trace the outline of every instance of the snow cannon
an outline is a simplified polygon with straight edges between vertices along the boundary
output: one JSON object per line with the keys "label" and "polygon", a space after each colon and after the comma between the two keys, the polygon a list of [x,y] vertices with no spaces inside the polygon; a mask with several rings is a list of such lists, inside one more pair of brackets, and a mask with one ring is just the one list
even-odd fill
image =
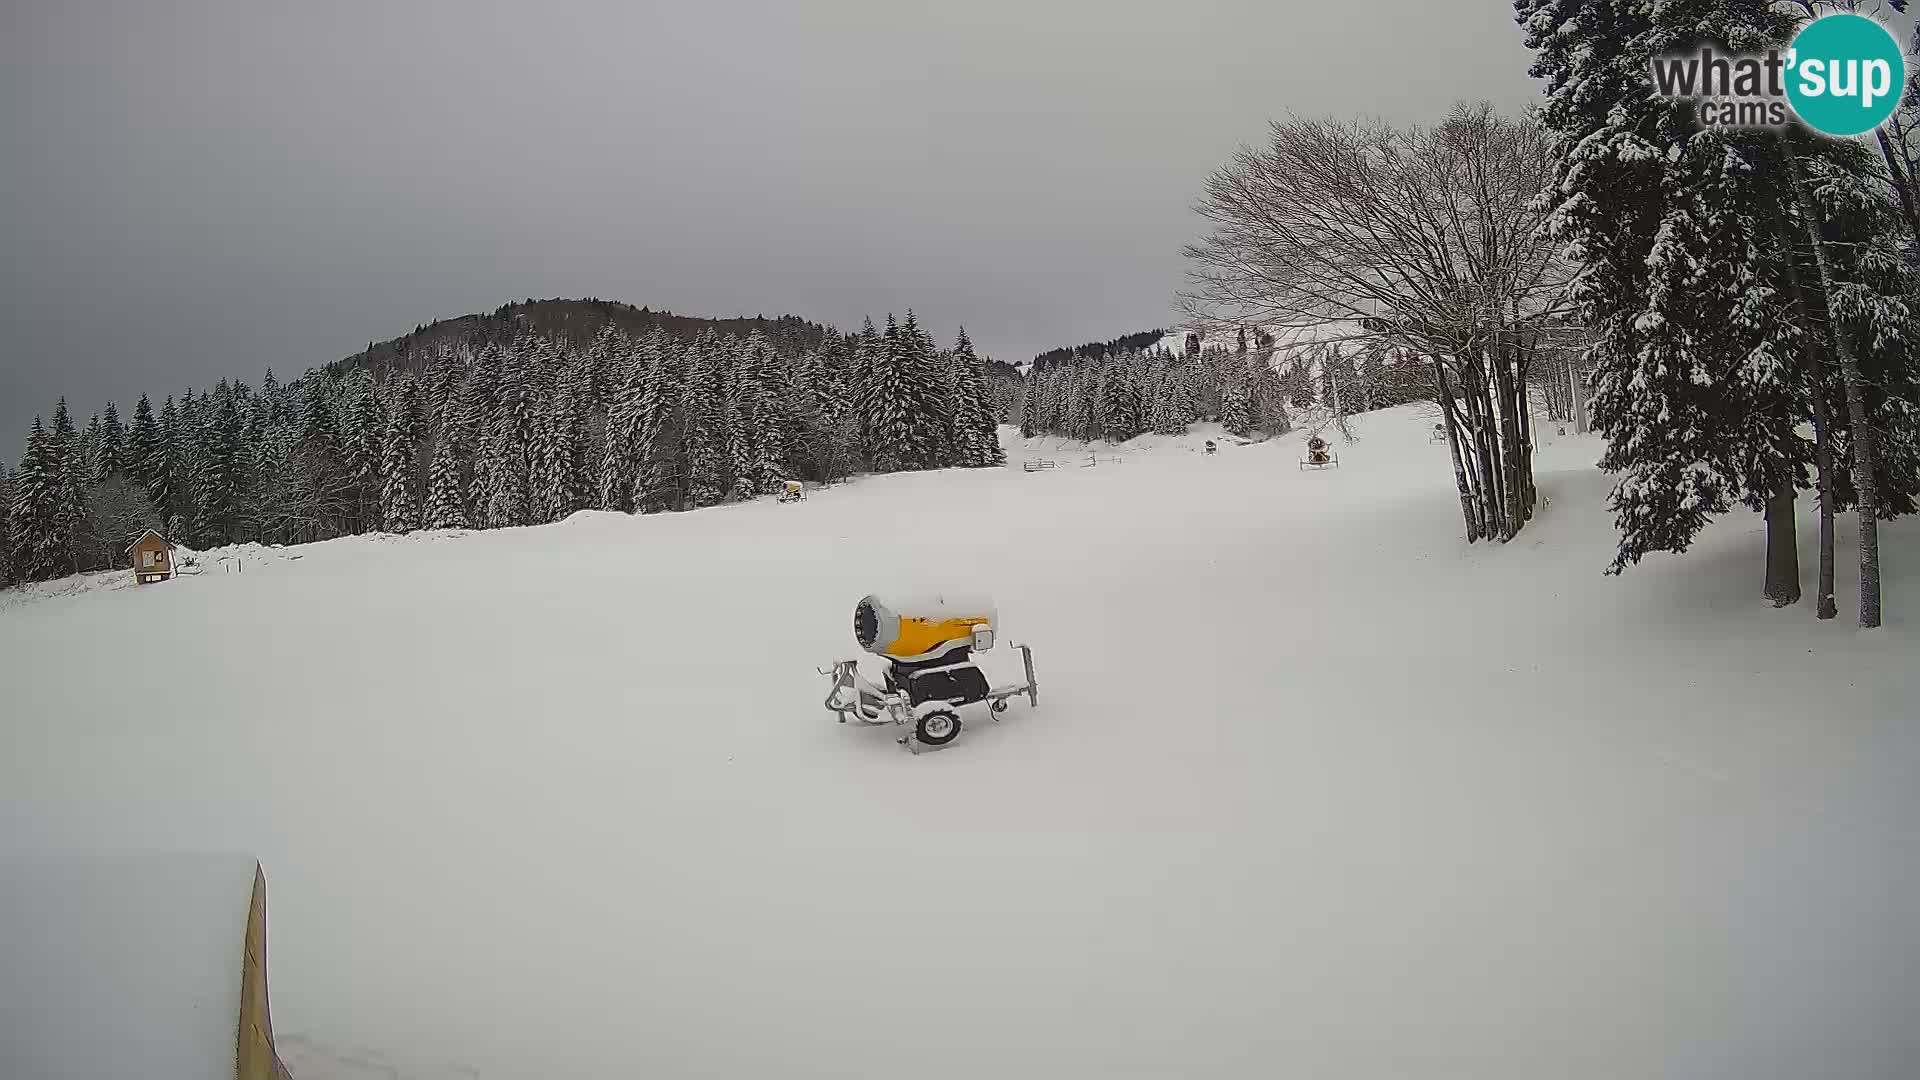
{"label": "snow cannon", "polygon": [[1307,458],[1301,459],[1299,467],[1301,471],[1311,467],[1317,470],[1340,466],[1337,454],[1333,453],[1324,439],[1315,433],[1307,442]]}
{"label": "snow cannon", "polygon": [[844,723],[895,724],[910,730],[898,740],[916,754],[924,747],[943,747],[957,737],[962,727],[960,707],[985,702],[996,722],[1008,706],[1008,699],[1023,694],[1037,707],[1037,689],[1030,646],[1014,645],[1024,664],[1024,681],[994,686],[972,656],[994,647],[997,631],[997,612],[991,600],[976,596],[939,593],[913,597],[864,596],[854,607],[853,632],[859,647],[887,662],[882,683],[875,684],[862,675],[855,659],[841,660],[821,672],[834,680],[824,705]]}

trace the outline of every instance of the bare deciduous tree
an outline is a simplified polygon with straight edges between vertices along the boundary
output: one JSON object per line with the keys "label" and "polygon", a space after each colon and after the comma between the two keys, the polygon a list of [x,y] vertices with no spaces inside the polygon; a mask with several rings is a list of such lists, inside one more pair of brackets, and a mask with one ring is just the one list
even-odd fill
{"label": "bare deciduous tree", "polygon": [[1428,358],[1444,419],[1468,540],[1514,537],[1533,511],[1532,437],[1526,392],[1532,360],[1568,317],[1567,287],[1572,268],[1542,230],[1546,212],[1538,198],[1551,174],[1544,141],[1532,122],[1502,117],[1485,104],[1459,107],[1432,128],[1398,128],[1382,123],[1291,120],[1274,124],[1266,147],[1242,149],[1209,178],[1197,210],[1213,224],[1211,235],[1186,250],[1192,265],[1186,308],[1198,319],[1315,330],[1322,340],[1351,340],[1410,352]]}

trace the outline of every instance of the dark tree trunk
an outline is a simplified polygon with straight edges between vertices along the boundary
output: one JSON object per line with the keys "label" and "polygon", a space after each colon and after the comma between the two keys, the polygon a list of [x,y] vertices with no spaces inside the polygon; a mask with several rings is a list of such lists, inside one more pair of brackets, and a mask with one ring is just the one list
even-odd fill
{"label": "dark tree trunk", "polygon": [[1801,593],[1795,512],[1795,489],[1791,479],[1782,482],[1766,503],[1765,515],[1767,541],[1765,595],[1776,608],[1798,603]]}
{"label": "dark tree trunk", "polygon": [[1478,468],[1482,509],[1488,539],[1498,536],[1504,540],[1509,535],[1504,520],[1504,495],[1500,481],[1501,466],[1492,441],[1492,411],[1485,371],[1474,371],[1466,397],[1471,425],[1471,434]]}
{"label": "dark tree trunk", "polygon": [[[1816,611],[1817,619],[1833,619],[1837,612],[1834,597],[1834,513],[1832,487],[1832,457],[1828,437],[1830,422],[1821,369],[1824,362],[1818,355],[1811,355],[1801,368],[1810,402],[1815,443],[1815,472],[1819,517],[1819,530]],[[1780,226],[1785,258],[1783,266],[1788,299],[1810,344],[1819,340],[1800,280],[1798,268],[1798,247],[1784,220]]]}
{"label": "dark tree trunk", "polygon": [[1881,587],[1877,527],[1879,501],[1875,476],[1876,439],[1865,408],[1862,373],[1844,322],[1832,309],[1837,284],[1819,228],[1819,217],[1797,151],[1789,145],[1789,170],[1805,228],[1811,241],[1824,295],[1828,303],[1828,320],[1845,385],[1853,451],[1852,468],[1858,499],[1860,578],[1860,627],[1872,629],[1881,625]]}
{"label": "dark tree trunk", "polygon": [[1485,535],[1483,526],[1469,480],[1469,474],[1463,456],[1459,429],[1454,410],[1452,390],[1439,357],[1433,359],[1438,400],[1443,416],[1444,426],[1461,502],[1464,523],[1469,544],[1474,543]]}
{"label": "dark tree trunk", "polygon": [[1526,373],[1530,365],[1523,362],[1527,354],[1517,343],[1513,348],[1508,376],[1511,389],[1513,442],[1510,453],[1514,471],[1513,488],[1515,493],[1512,529],[1515,536],[1531,519],[1536,499],[1532,464],[1533,430]]}
{"label": "dark tree trunk", "polygon": [[1535,435],[1532,415],[1528,406],[1528,394],[1525,378],[1518,378],[1518,425],[1520,440],[1516,450],[1516,459],[1521,477],[1523,492],[1522,510],[1520,520],[1521,527],[1530,522],[1537,505],[1538,499],[1534,466]]}
{"label": "dark tree trunk", "polygon": [[1834,597],[1835,579],[1835,560],[1834,513],[1832,487],[1832,454],[1828,438],[1829,418],[1827,405],[1820,387],[1815,385],[1813,402],[1816,455],[1816,483],[1819,507],[1819,541],[1816,615],[1821,620],[1836,618],[1837,609]]}
{"label": "dark tree trunk", "polygon": [[1490,358],[1494,377],[1493,387],[1498,406],[1498,424],[1496,435],[1500,445],[1500,461],[1503,489],[1503,541],[1510,541],[1517,533],[1523,520],[1522,506],[1525,495],[1520,465],[1517,455],[1520,443],[1513,372],[1510,359],[1505,347],[1496,346]]}
{"label": "dark tree trunk", "polygon": [[1569,358],[1567,365],[1567,370],[1569,381],[1569,392],[1576,434],[1587,434],[1590,430],[1590,421],[1586,406],[1587,399],[1586,392],[1587,388],[1573,359]]}

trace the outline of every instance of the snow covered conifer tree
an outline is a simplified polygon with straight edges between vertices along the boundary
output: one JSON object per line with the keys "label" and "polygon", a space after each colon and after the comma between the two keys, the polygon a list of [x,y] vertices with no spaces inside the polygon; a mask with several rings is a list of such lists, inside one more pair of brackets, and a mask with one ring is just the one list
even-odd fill
{"label": "snow covered conifer tree", "polygon": [[288,406],[292,396],[281,387],[268,368],[260,392],[252,401],[246,424],[242,458],[247,473],[248,503],[246,514],[251,530],[259,541],[267,543],[285,542],[285,506],[291,481],[290,459],[296,440],[294,411]]}
{"label": "snow covered conifer tree", "polygon": [[279,419],[282,408],[282,390],[273,372],[269,366],[264,373],[261,389],[256,402],[256,410],[260,416],[263,427]]}
{"label": "snow covered conifer tree", "polygon": [[334,409],[335,380],[322,368],[287,386],[291,402],[297,402],[297,416],[289,418],[288,431],[291,441],[275,501],[275,533],[290,543],[316,540],[351,531],[358,509],[358,495],[345,462],[339,423]]}
{"label": "snow covered conifer tree", "polygon": [[14,489],[13,472],[4,462],[0,462],[0,590],[10,586],[17,581],[13,557],[13,540],[11,524]]}
{"label": "snow covered conifer tree", "polygon": [[430,431],[439,431],[450,422],[458,422],[454,414],[459,404],[464,365],[457,352],[449,350],[440,353],[425,369],[420,397],[423,419]]}
{"label": "snow covered conifer tree", "polygon": [[635,480],[645,455],[639,443],[642,407],[651,377],[648,360],[656,364],[659,357],[650,355],[650,347],[643,345],[639,350],[625,349],[619,357],[609,361],[606,372],[610,396],[607,408],[606,430],[599,473],[598,506],[604,511],[630,512],[640,509],[634,503]]}
{"label": "snow covered conifer tree", "polygon": [[218,546],[236,541],[241,531],[245,476],[242,461],[242,423],[234,395],[224,382],[219,392],[203,399],[197,450],[192,457],[194,472],[193,479],[195,542],[205,546]]}
{"label": "snow covered conifer tree", "polygon": [[851,473],[858,467],[859,449],[858,419],[847,380],[850,369],[847,340],[829,332],[818,353],[805,354],[790,371],[791,403],[786,412],[792,424],[788,438],[788,464],[798,475],[829,483]]}
{"label": "snow covered conifer tree", "polygon": [[473,358],[459,392],[458,416],[459,440],[462,445],[477,448],[481,439],[491,430],[495,403],[499,392],[504,360],[499,345],[489,343]]}
{"label": "snow covered conifer tree", "polygon": [[528,524],[532,517],[529,484],[529,455],[535,407],[535,352],[530,342],[517,341],[503,358],[490,428],[480,448],[480,464],[476,466],[475,482],[484,486],[475,501],[482,525],[491,529]]}
{"label": "snow covered conifer tree", "polygon": [[456,441],[456,432],[443,426],[436,441],[430,465],[425,523],[429,529],[464,529],[471,526],[466,504],[467,485],[461,469],[462,456]]}
{"label": "snow covered conifer tree", "polygon": [[741,356],[738,400],[746,430],[747,458],[743,474],[752,495],[774,492],[787,471],[785,438],[789,423],[785,398],[786,380],[773,345],[761,332],[755,331],[748,338]]}
{"label": "snow covered conifer tree", "polygon": [[1352,381],[1350,365],[1337,345],[1329,345],[1319,351],[1320,385],[1319,400],[1331,416],[1343,418],[1351,413],[1351,404],[1347,399],[1350,395],[1347,385]]}
{"label": "snow covered conifer tree", "polygon": [[[388,393],[387,416],[389,420],[398,417],[403,421],[407,437],[417,450],[430,438],[432,427],[429,404],[426,398],[426,387],[422,379],[406,373],[396,373],[389,376],[386,386]],[[415,469],[417,489],[421,463],[416,459]]]}
{"label": "snow covered conifer tree", "polygon": [[846,380],[850,365],[849,343],[847,339],[836,332],[828,332],[818,350],[805,354],[795,369],[796,392],[801,401],[823,415],[838,401],[851,401]]}
{"label": "snow covered conifer tree", "polygon": [[917,445],[914,415],[916,392],[913,383],[911,347],[904,342],[901,327],[889,313],[886,330],[873,350],[865,404],[866,453],[877,472],[897,471],[913,467]]}
{"label": "snow covered conifer tree", "polygon": [[402,534],[412,531],[420,525],[419,499],[414,489],[413,466],[413,449],[400,422],[389,420],[382,455],[381,523],[383,531]]}
{"label": "snow covered conifer tree", "polygon": [[529,451],[529,495],[531,507],[531,520],[535,523],[553,522],[564,515],[564,484],[572,462],[565,460],[562,435],[563,420],[558,414],[558,398],[543,402],[535,415]]}
{"label": "snow covered conifer tree", "polygon": [[[1900,236],[1901,217],[1885,188],[1879,160],[1858,144],[1786,133],[1781,145],[1804,243],[1787,246],[1793,263],[1804,245],[1812,269],[1788,284],[1798,324],[1808,328],[1816,362],[1800,366],[1813,390],[1816,465],[1825,499],[1857,508],[1861,627],[1875,627],[1882,623],[1878,519],[1914,512],[1920,503],[1920,349],[1916,349],[1915,271]],[[1831,507],[1822,506],[1822,609],[1831,609]],[[1808,292],[1817,292],[1837,318],[1814,319],[1805,301]],[[1823,434],[1851,468],[1835,471],[1821,443]],[[1790,501],[1777,513],[1769,502],[1770,537],[1791,527],[1788,522],[1772,529],[1775,516],[1790,518]]]}
{"label": "snow covered conifer tree", "polygon": [[586,505],[579,458],[582,451],[582,421],[578,413],[585,375],[584,364],[571,364],[561,373],[556,389],[536,418],[533,445],[530,453],[531,485],[536,520],[546,522],[561,520]]}
{"label": "snow covered conifer tree", "polygon": [[1235,360],[1226,370],[1221,390],[1222,400],[1221,424],[1232,435],[1244,437],[1250,434],[1252,427],[1252,420],[1247,391],[1248,375],[1242,354],[1235,353]]}
{"label": "snow covered conifer tree", "polygon": [[954,400],[951,441],[957,449],[959,464],[971,467],[987,467],[1003,463],[1004,455],[999,443],[997,426],[980,360],[962,326],[950,359],[954,375]]}
{"label": "snow covered conifer tree", "polygon": [[873,457],[874,440],[868,427],[875,412],[874,394],[877,383],[877,372],[884,358],[885,342],[869,317],[864,317],[862,328],[850,342],[852,376],[850,383],[860,436],[862,455],[870,462]]}
{"label": "snow covered conifer tree", "polygon": [[1096,395],[1095,381],[1083,359],[1070,362],[1059,386],[1064,409],[1065,433],[1069,438],[1090,442],[1094,436],[1094,399]]}
{"label": "snow covered conifer tree", "polygon": [[731,336],[716,338],[717,347],[721,350],[717,370],[719,385],[715,396],[721,451],[720,459],[722,467],[721,487],[727,499],[748,499],[754,494],[751,477],[750,420],[744,413],[743,342]]}
{"label": "snow covered conifer tree", "polygon": [[1190,362],[1178,362],[1173,369],[1175,397],[1183,427],[1200,421],[1204,415],[1196,382],[1199,378],[1198,365]]}
{"label": "snow covered conifer tree", "polygon": [[163,426],[167,434],[174,489],[172,505],[161,508],[167,523],[165,532],[171,536],[183,538],[189,543],[200,543],[198,517],[199,496],[198,489],[204,428],[208,402],[206,395],[197,395],[190,387],[182,393],[172,424],[166,424],[163,411]]}
{"label": "snow covered conifer tree", "polygon": [[150,458],[142,465],[148,477],[146,492],[149,500],[161,515],[165,526],[163,531],[176,538],[186,539],[185,524],[190,515],[186,508],[191,496],[190,482],[187,474],[189,459],[182,448],[185,420],[182,410],[171,395],[164,400],[155,425],[155,439]]}
{"label": "snow covered conifer tree", "polygon": [[90,480],[87,446],[75,428],[65,398],[61,397],[57,402],[49,434],[50,444],[58,461],[65,488],[61,505],[65,515],[59,526],[62,535],[67,538],[69,562],[72,570],[80,570],[78,539],[84,524],[85,490]]}
{"label": "snow covered conifer tree", "polygon": [[609,401],[617,388],[626,384],[633,351],[633,342],[610,321],[601,326],[576,363],[578,381],[574,388],[580,410],[585,413],[591,403]]}
{"label": "snow covered conifer tree", "polygon": [[84,484],[86,476],[86,463],[84,449],[68,409],[66,400],[63,395],[58,400],[52,416],[49,438],[53,450],[62,468],[68,472],[76,486]]}
{"label": "snow covered conifer tree", "polygon": [[638,463],[631,480],[633,509],[638,513],[681,508],[685,495],[685,426],[683,411],[692,360],[685,348],[657,329],[640,342],[635,361],[642,380],[637,405],[634,451]]}
{"label": "snow covered conifer tree", "polygon": [[1253,426],[1270,436],[1284,433],[1292,427],[1286,407],[1286,394],[1274,365],[1272,350],[1256,352],[1250,371],[1249,392],[1249,411]]}
{"label": "snow covered conifer tree", "polygon": [[592,506],[598,486],[598,465],[591,433],[595,404],[592,398],[595,376],[588,360],[582,356],[566,366],[557,382],[555,413],[557,425],[558,451],[562,459],[559,471],[558,518]]}
{"label": "snow covered conifer tree", "polygon": [[102,483],[111,475],[126,473],[126,433],[115,404],[109,401],[104,407],[101,432],[95,452],[93,482]]}
{"label": "snow covered conifer tree", "polygon": [[975,385],[975,373],[970,362],[956,351],[945,355],[946,404],[937,418],[943,424],[942,442],[948,447],[950,464],[973,467],[977,450],[978,431],[982,424],[980,396]]}
{"label": "snow covered conifer tree", "polygon": [[21,465],[13,480],[13,498],[9,523],[12,554],[18,574],[23,580],[36,581],[50,579],[73,571],[75,532],[81,513],[77,488],[67,474],[53,438],[37,416],[33,421]]}
{"label": "snow covered conifer tree", "polygon": [[143,393],[136,404],[127,439],[126,455],[128,473],[151,497],[158,480],[156,472],[162,465],[164,449],[159,426],[156,420],[148,397]]}
{"label": "snow covered conifer tree", "polygon": [[494,428],[487,435],[481,447],[479,457],[480,467],[476,469],[476,482],[485,477],[476,508],[481,526],[487,528],[503,528],[527,524],[530,518],[527,474],[524,449],[517,441],[510,424],[496,421]]}
{"label": "snow covered conifer tree", "polygon": [[101,443],[103,439],[103,425],[99,414],[94,414],[82,432],[79,440],[81,463],[81,474],[83,487],[97,483],[100,464]]}
{"label": "snow covered conifer tree", "polygon": [[301,412],[297,436],[303,441],[311,440],[320,443],[330,453],[338,455],[344,452],[343,442],[333,404],[333,387],[330,379],[323,374],[301,380],[299,404]]}
{"label": "snow covered conifer tree", "polygon": [[1358,381],[1365,398],[1360,409],[1367,411],[1386,407],[1390,404],[1385,393],[1387,374],[1385,349],[1380,347],[1369,347],[1362,355],[1359,365]]}
{"label": "snow covered conifer tree", "polygon": [[359,532],[372,528],[378,517],[382,433],[384,429],[377,389],[371,374],[366,368],[358,368],[348,377],[342,389],[341,433],[345,460],[360,509],[348,531]]}
{"label": "snow covered conifer tree", "polygon": [[941,399],[933,342],[920,329],[914,312],[909,310],[904,321],[897,326],[893,344],[895,353],[894,390],[899,396],[899,456],[904,468],[933,468],[942,464],[939,410]]}
{"label": "snow covered conifer tree", "polygon": [[421,526],[421,496],[418,472],[419,446],[424,420],[417,387],[411,376],[399,375],[389,403],[387,424],[383,436],[380,473],[381,491],[381,527],[389,533],[407,533]]}
{"label": "snow covered conifer tree", "polygon": [[685,352],[685,372],[681,387],[680,410],[685,507],[702,507],[716,505],[723,501],[726,493],[723,456],[726,450],[723,427],[721,366],[724,362],[724,346],[715,334],[707,330]]}
{"label": "snow covered conifer tree", "polygon": [[[1548,80],[1548,103],[1541,115],[1554,161],[1552,229],[1585,263],[1572,291],[1597,339],[1588,356],[1598,369],[1592,417],[1610,444],[1600,464],[1620,476],[1610,500],[1622,538],[1610,572],[1618,573],[1650,551],[1684,551],[1709,518],[1737,501],[1761,510],[1772,500],[1790,505],[1813,451],[1797,430],[1804,413],[1797,355],[1804,345],[1780,290],[1786,261],[1776,256],[1778,224],[1791,195],[1773,132],[1695,127],[1690,104],[1646,93],[1648,64],[1657,52],[1712,39],[1739,53],[1785,46],[1791,19],[1765,0],[1687,0],[1656,6],[1524,0],[1516,8],[1536,57],[1533,73]],[[1799,592],[1796,564],[1778,582],[1771,567],[1766,591],[1789,603]],[[1774,516],[1776,531],[1791,532],[1791,510]]]}
{"label": "snow covered conifer tree", "polygon": [[1155,432],[1164,435],[1184,434],[1194,417],[1192,394],[1189,382],[1189,364],[1162,356],[1157,362],[1158,370],[1154,394],[1152,427]]}
{"label": "snow covered conifer tree", "polygon": [[1285,399],[1294,409],[1304,412],[1313,408],[1316,403],[1316,399],[1310,370],[1305,360],[1295,360],[1289,363],[1281,376]]}
{"label": "snow covered conifer tree", "polygon": [[1149,361],[1142,386],[1145,411],[1146,430],[1159,434],[1171,434],[1168,404],[1168,372],[1166,362],[1156,357]]}
{"label": "snow covered conifer tree", "polygon": [[1042,374],[1037,365],[1029,368],[1023,377],[1024,384],[1020,407],[1019,429],[1022,438],[1032,438],[1044,429],[1044,416],[1045,406],[1043,398]]}
{"label": "snow covered conifer tree", "polygon": [[1106,412],[1103,424],[1108,441],[1117,443],[1129,440],[1148,430],[1146,392],[1150,374],[1140,352],[1128,352],[1112,357],[1109,362],[1110,380],[1105,404]]}

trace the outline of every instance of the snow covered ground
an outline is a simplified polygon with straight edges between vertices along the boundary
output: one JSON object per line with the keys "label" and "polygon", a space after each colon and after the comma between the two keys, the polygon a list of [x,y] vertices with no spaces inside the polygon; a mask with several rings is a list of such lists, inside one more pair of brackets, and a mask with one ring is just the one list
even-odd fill
{"label": "snow covered ground", "polygon": [[[1013,439],[1009,469],[868,478],[786,507],[766,501],[678,516],[582,515],[556,526],[465,535],[343,539],[150,588],[98,588],[0,607],[0,843],[23,849],[222,849],[256,853],[269,875],[272,1018],[294,1077],[945,1077],[1896,1078],[1920,1071],[1920,631],[1920,528],[1906,520],[1885,529],[1890,625],[1857,632],[1846,560],[1835,624],[1812,619],[1812,507],[1803,540],[1810,599],[1782,612],[1761,601],[1760,521],[1744,513],[1717,522],[1692,552],[1603,578],[1613,541],[1592,439],[1557,438],[1541,451],[1541,487],[1552,503],[1514,545],[1465,547],[1442,448],[1413,409],[1369,416],[1336,471],[1298,472],[1299,436],[1200,455],[1197,435],[1102,451]],[[942,584],[996,594],[1005,638],[1034,645],[1042,704],[972,721],[951,749],[910,757],[888,731],[833,724],[816,667],[851,654],[850,609],[863,593]],[[996,648],[989,673],[1011,676],[1018,654]]]}
{"label": "snow covered ground", "polygon": [[0,856],[0,1076],[25,1080],[93,1080],[104,1077],[232,1077],[243,984],[242,956],[257,868],[252,857],[201,853],[144,853],[106,858],[66,855],[19,858]]}

